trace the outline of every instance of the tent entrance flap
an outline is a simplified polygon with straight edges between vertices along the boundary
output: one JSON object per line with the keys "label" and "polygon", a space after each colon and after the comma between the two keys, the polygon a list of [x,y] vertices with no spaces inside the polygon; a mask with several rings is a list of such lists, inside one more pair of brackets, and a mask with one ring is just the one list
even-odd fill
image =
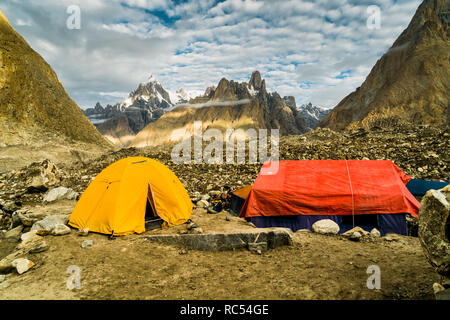
{"label": "tent entrance flap", "polygon": [[157,215],[153,198],[150,185],[149,183],[148,190],[146,201],[145,225],[146,230],[152,230],[161,228],[162,225],[164,221]]}

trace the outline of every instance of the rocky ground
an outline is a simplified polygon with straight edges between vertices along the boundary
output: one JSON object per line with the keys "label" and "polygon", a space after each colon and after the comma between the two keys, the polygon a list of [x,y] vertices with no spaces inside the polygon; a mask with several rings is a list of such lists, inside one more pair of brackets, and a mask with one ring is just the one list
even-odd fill
{"label": "rocky ground", "polygon": [[[49,250],[27,255],[36,265],[25,274],[10,273],[0,285],[0,299],[235,299],[239,300],[254,299],[433,299],[432,284],[440,279],[424,257],[418,238],[400,236],[355,242],[339,235],[323,235],[309,232],[296,232],[293,245],[281,247],[257,254],[244,249],[235,251],[209,252],[183,249],[149,242],[138,235],[120,237],[113,241],[102,235],[90,234],[86,237],[79,237],[74,230],[69,235],[59,236],[45,236]],[[381,273],[381,288],[373,290],[367,289],[367,268],[372,265],[379,265]],[[66,269],[73,265],[79,266],[81,279],[80,290],[67,290],[67,282],[70,276]],[[92,241],[92,246],[83,249],[80,245],[87,239]],[[199,223],[207,232],[207,226]]]}
{"label": "rocky ground", "polygon": [[[95,244],[90,248],[82,249],[79,244],[83,241],[73,229],[69,235],[59,236],[45,235],[46,249],[41,252],[43,239],[38,239],[37,253],[27,255],[36,265],[22,275],[12,273],[0,280],[0,298],[80,298],[85,299],[108,298],[133,299],[142,298],[247,299],[388,299],[431,298],[433,294],[432,286],[438,277],[428,263],[417,238],[405,237],[355,242],[341,236],[325,236],[313,233],[296,233],[293,246],[274,249],[257,256],[243,249],[233,252],[214,252],[182,251],[173,247],[146,243],[137,234],[112,241],[101,235],[89,235]],[[17,170],[0,173],[0,227],[3,238],[9,228],[23,226],[11,238],[0,240],[0,260],[18,248],[20,236],[29,231],[33,223],[48,215],[69,215],[78,195],[82,193],[93,178],[108,165],[124,157],[145,156],[159,160],[173,170],[185,186],[192,198],[197,198],[223,190],[226,186],[235,189],[253,182],[260,170],[261,164],[226,165],[188,164],[179,165],[172,162],[169,147],[146,149],[125,149],[109,152],[93,160],[81,158],[75,162],[54,163],[50,161],[37,162]],[[327,129],[317,129],[304,135],[283,137],[280,142],[280,159],[389,159],[414,178],[450,180],[449,138],[450,130],[427,127],[388,130],[374,129],[370,131],[360,129],[343,133],[334,132]],[[83,288],[77,292],[65,289],[66,269],[69,264],[78,264],[83,270]],[[366,269],[371,264],[377,264],[384,270],[382,290],[368,290],[365,284],[367,278]],[[203,212],[196,220],[203,232],[214,232],[224,226],[228,213],[217,215],[217,221],[209,221]],[[48,189],[63,187],[59,189],[67,200],[48,203]],[[159,268],[148,268],[148,259],[160,262]],[[23,222],[24,216],[31,217],[31,221]],[[100,264],[103,268],[91,268]],[[122,274],[117,281],[117,273]]]}

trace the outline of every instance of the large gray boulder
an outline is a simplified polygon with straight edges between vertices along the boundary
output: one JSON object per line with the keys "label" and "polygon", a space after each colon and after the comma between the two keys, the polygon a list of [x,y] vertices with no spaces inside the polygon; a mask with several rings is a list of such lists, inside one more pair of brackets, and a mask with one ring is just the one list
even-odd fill
{"label": "large gray boulder", "polygon": [[317,233],[324,234],[338,234],[340,230],[339,225],[333,221],[329,219],[323,219],[314,223],[312,226],[313,231]]}
{"label": "large gray boulder", "polygon": [[69,188],[63,187],[59,187],[57,188],[51,189],[44,197],[43,199],[44,203],[48,203],[60,200],[75,200],[79,194],[73,190]]}
{"label": "large gray boulder", "polygon": [[419,216],[419,238],[425,254],[428,260],[440,275],[447,279],[443,281],[447,283],[450,278],[450,191],[450,184],[441,190],[429,190],[423,198],[420,205]]}
{"label": "large gray boulder", "polygon": [[49,216],[37,222],[32,226],[31,231],[35,231],[42,230],[48,231],[49,233],[53,232],[54,229],[59,227],[60,224],[66,225],[69,219],[70,215],[71,214],[63,215],[65,214],[61,215],[55,215]]}

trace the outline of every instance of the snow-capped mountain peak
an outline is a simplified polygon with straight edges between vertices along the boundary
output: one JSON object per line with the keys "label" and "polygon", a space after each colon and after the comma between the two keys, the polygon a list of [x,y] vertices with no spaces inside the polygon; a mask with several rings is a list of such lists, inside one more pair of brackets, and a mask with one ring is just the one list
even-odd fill
{"label": "snow-capped mountain peak", "polygon": [[307,125],[309,129],[314,129],[318,124],[330,111],[331,110],[320,107],[312,105],[312,103],[307,103],[309,104],[304,104],[298,107],[298,109],[300,113],[300,115]]}
{"label": "snow-capped mountain peak", "polygon": [[202,95],[203,94],[201,91],[197,90],[193,90],[187,91],[183,88],[181,88],[173,92],[174,91],[169,91],[170,98],[172,103],[175,105],[180,104],[185,104],[189,103],[190,99],[192,99]]}

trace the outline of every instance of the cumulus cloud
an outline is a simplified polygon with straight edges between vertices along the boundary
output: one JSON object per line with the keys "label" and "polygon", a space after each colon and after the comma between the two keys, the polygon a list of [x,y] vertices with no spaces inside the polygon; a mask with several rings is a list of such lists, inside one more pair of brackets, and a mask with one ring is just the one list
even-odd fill
{"label": "cumulus cloud", "polygon": [[[247,82],[252,71],[260,70],[269,90],[278,91],[280,95],[293,95],[299,103],[310,102],[327,107],[334,107],[338,102],[362,83],[379,57],[388,50],[396,38],[407,26],[420,2],[419,0],[266,0],[192,0],[180,1],[146,0],[20,0],[7,0],[0,3],[0,8],[33,48],[40,53],[55,70],[64,86],[75,101],[84,108],[93,106],[98,101],[104,104],[117,102],[121,93],[129,92],[153,73],[167,90],[174,91],[182,87],[186,90],[204,91],[206,87],[216,84],[222,77]],[[67,5],[80,5],[81,13],[81,30],[70,30],[66,28]],[[367,6],[376,5],[381,8],[381,29],[367,29]]]}

